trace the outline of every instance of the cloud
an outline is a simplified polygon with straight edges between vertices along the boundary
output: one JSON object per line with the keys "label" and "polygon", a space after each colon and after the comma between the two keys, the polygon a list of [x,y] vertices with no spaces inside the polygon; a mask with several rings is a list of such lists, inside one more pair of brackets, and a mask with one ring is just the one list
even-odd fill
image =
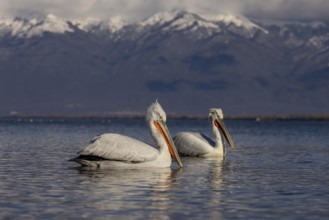
{"label": "cloud", "polygon": [[329,0],[270,0],[266,1],[258,0],[249,0],[251,1],[245,0],[246,4],[243,7],[243,13],[251,16],[258,17],[286,19],[301,20],[299,19],[308,20],[314,20],[323,19],[328,20],[329,16]]}
{"label": "cloud", "polygon": [[329,0],[202,0],[204,1],[196,0],[68,0],[0,0],[0,16],[28,16],[36,14],[54,14],[61,17],[69,19],[76,18],[95,17],[106,18],[114,16],[119,16],[131,20],[143,19],[159,11],[179,9],[180,10],[186,10],[199,13],[210,13],[214,14],[221,13],[233,13],[244,14],[250,16],[262,18],[299,19],[329,19]]}

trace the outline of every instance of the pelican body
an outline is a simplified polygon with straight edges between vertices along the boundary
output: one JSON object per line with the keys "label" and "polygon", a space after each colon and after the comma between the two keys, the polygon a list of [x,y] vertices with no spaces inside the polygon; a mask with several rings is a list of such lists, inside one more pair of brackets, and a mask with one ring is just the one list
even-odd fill
{"label": "pelican body", "polygon": [[146,121],[151,134],[158,147],[158,149],[141,141],[121,134],[109,133],[98,136],[92,139],[89,145],[79,152],[79,156],[71,160],[85,166],[115,168],[134,168],[157,167],[166,168],[171,166],[172,161],[171,156],[176,160],[180,167],[183,167],[181,160],[166,125],[166,114],[159,103],[155,102],[148,108],[146,116]]}
{"label": "pelican body", "polygon": [[180,155],[182,156],[203,157],[220,157],[224,158],[226,153],[224,145],[223,146],[222,135],[223,135],[232,149],[234,149],[234,144],[230,135],[224,123],[223,118],[223,114],[221,109],[211,108],[209,111],[209,117],[211,118],[213,135],[214,135],[214,141],[205,135],[201,133],[195,132],[179,132],[174,138],[174,142]]}

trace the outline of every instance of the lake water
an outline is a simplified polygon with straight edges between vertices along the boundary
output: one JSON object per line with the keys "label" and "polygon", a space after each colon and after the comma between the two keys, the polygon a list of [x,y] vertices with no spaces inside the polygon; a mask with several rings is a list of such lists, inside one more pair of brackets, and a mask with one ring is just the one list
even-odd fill
{"label": "lake water", "polygon": [[[170,169],[120,170],[82,169],[77,164],[67,161],[72,157],[96,135],[109,132],[121,133],[144,140],[153,144],[144,121],[145,120],[128,120],[0,120],[0,219],[166,219],[247,219],[329,219],[329,121],[248,121],[230,120],[224,121],[236,145],[236,149],[233,153],[229,148],[225,161],[197,158],[182,158],[185,168],[180,170],[175,162]],[[169,120],[167,124],[171,134],[184,130],[201,131],[208,135],[211,133],[209,120]]]}

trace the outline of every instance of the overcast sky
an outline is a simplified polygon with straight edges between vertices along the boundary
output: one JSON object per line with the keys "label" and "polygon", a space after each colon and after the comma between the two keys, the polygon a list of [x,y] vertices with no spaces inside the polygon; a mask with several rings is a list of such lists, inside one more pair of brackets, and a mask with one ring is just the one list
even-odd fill
{"label": "overcast sky", "polygon": [[76,18],[95,17],[106,18],[114,16],[121,16],[128,20],[142,19],[159,11],[168,10],[181,9],[199,13],[212,13],[212,14],[224,12],[229,13],[242,14],[255,17],[264,17],[286,19],[308,19],[317,20],[329,18],[329,0],[0,0],[0,16],[10,17],[15,16],[19,16],[23,17],[28,15],[39,14],[53,14],[57,16],[69,19]]}

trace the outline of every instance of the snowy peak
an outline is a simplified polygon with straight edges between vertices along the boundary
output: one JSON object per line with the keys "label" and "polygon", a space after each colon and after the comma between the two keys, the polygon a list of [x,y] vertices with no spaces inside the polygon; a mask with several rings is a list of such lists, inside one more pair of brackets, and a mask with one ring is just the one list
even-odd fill
{"label": "snowy peak", "polygon": [[163,32],[175,32],[192,33],[191,37],[198,39],[204,38],[212,35],[221,31],[220,27],[216,24],[205,20],[201,17],[196,14],[184,11],[179,11],[175,10],[173,11],[159,12],[141,22],[137,23],[138,30],[143,31],[147,31],[150,29],[154,28]]}
{"label": "snowy peak", "polygon": [[44,32],[46,32],[62,34],[66,32],[73,32],[73,29],[70,28],[68,22],[61,19],[55,16],[50,14],[51,15],[47,15],[45,19],[39,22],[35,19],[30,20],[31,28],[28,33],[27,37],[38,36],[43,35]]}
{"label": "snowy peak", "polygon": [[90,32],[94,33],[98,31],[105,31],[116,32],[120,30],[125,26],[128,24],[122,18],[118,17],[114,17],[106,21],[95,18],[88,18],[85,20],[78,20],[72,21],[72,24],[76,26],[81,30],[85,31],[86,32]]}
{"label": "snowy peak", "polygon": [[29,20],[27,19],[18,18],[10,19],[6,18],[0,19],[0,36],[2,35],[9,34],[13,36],[21,37],[25,37],[29,38],[35,36],[42,36],[46,32],[57,33],[62,34],[66,32],[73,32],[73,29],[70,28],[67,22],[53,15],[49,15],[42,19],[38,19],[34,18]]}
{"label": "snowy peak", "polygon": [[127,24],[123,18],[119,17],[114,17],[110,19],[109,19],[107,23],[108,26],[111,31],[116,32],[120,30],[125,26],[127,25]]}
{"label": "snowy peak", "polygon": [[95,18],[88,18],[85,20],[74,20],[73,19],[72,24],[77,27],[81,30],[86,31],[90,31],[95,27],[100,25],[101,23],[101,21],[99,19]]}
{"label": "snowy peak", "polygon": [[260,29],[266,33],[268,32],[262,28],[245,17],[240,15],[239,16],[237,15],[228,14],[224,15],[204,15],[203,18],[209,21],[211,21],[217,23],[222,23],[226,25],[226,26],[233,25],[240,28],[244,28],[248,30],[256,29]]}
{"label": "snowy peak", "polygon": [[[174,27],[183,26],[178,29],[182,29],[185,27],[191,26],[191,24],[196,24],[202,26],[207,22],[204,22],[202,18],[195,14],[184,11],[179,11],[173,10],[175,11],[169,11],[161,12],[157,13],[143,21],[139,23],[139,25],[144,27],[158,25],[162,25],[167,23],[171,23],[171,26]],[[216,27],[213,24],[209,26]]]}
{"label": "snowy peak", "polygon": [[187,30],[192,31],[201,30],[199,29],[207,30],[209,34],[217,33],[228,27],[233,26],[244,31],[248,33],[248,37],[252,36],[256,30],[260,30],[265,33],[269,33],[267,31],[251,21],[247,18],[243,16],[231,15],[230,14],[226,15],[222,14],[218,15],[197,15],[197,14],[185,11],[168,11],[166,12],[160,12],[148,18],[138,24],[142,28],[149,28],[155,26],[163,26],[163,30],[166,31],[172,30],[177,31],[183,31]]}
{"label": "snowy peak", "polygon": [[169,22],[173,21],[178,15],[178,12],[176,11],[171,12],[165,11],[166,12],[161,12],[157,13],[150,17],[139,23],[140,26],[145,27],[156,25],[162,25]]}
{"label": "snowy peak", "polygon": [[201,27],[204,28],[206,28],[220,30],[220,28],[215,24],[211,22],[205,20],[201,17],[195,14],[186,12],[181,12],[183,13],[179,13],[175,20],[171,25],[171,26],[176,28],[176,30],[182,30],[188,28],[193,27],[194,30]]}

